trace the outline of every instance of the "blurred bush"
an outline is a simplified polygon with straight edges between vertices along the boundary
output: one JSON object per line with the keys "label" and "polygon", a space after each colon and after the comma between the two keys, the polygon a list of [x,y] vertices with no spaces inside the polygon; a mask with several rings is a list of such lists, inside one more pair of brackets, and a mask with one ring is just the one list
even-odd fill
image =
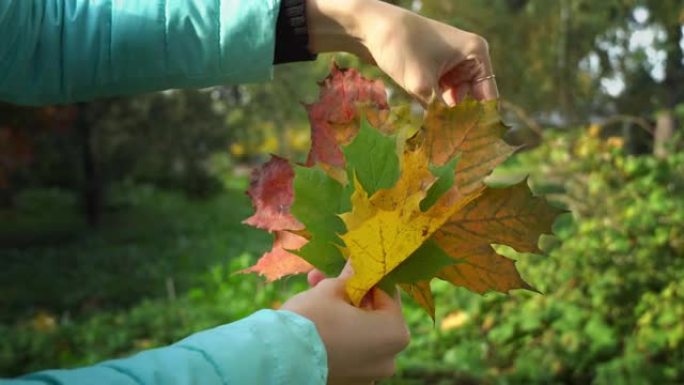
{"label": "blurred bush", "polygon": [[244,253],[259,255],[267,246],[270,238],[266,233],[248,228],[239,223],[251,213],[249,200],[243,191],[227,191],[205,200],[189,199],[183,193],[161,190],[153,186],[124,183],[110,186],[106,220],[96,229],[88,229],[80,215],[71,205],[74,196],[64,191],[32,189],[17,194],[24,211],[0,212],[0,315],[0,323],[13,324],[42,311],[61,315],[67,313],[79,316],[116,309],[127,309],[145,299],[163,298],[168,295],[167,281],[171,279],[178,296],[205,281],[204,272],[213,266],[226,264],[233,258]]}
{"label": "blurred bush", "polygon": [[[405,314],[413,332],[413,340],[407,351],[400,356],[400,375],[385,384],[643,384],[684,384],[684,209],[684,155],[682,139],[672,140],[669,157],[627,155],[621,139],[604,135],[597,126],[570,132],[549,132],[541,147],[517,156],[497,173],[501,180],[519,178],[528,173],[533,189],[572,211],[555,223],[556,237],[543,237],[540,244],[548,256],[519,255],[507,248],[500,251],[516,259],[524,277],[543,294],[519,291],[508,296],[496,294],[481,296],[434,282],[439,317],[434,327],[419,308],[407,301]],[[37,309],[15,323],[0,326],[0,374],[11,375],[42,368],[81,365],[172,342],[192,332],[240,318],[259,308],[275,306],[304,285],[300,279],[266,286],[258,277],[229,275],[248,264],[245,256],[191,281],[174,301],[158,297],[135,304],[128,310],[102,310],[74,315]],[[221,245],[224,236],[239,236],[238,228],[210,232],[216,222],[210,217],[234,211],[236,201],[244,212],[248,202],[231,199],[218,206],[193,204],[182,211],[187,218],[170,224],[205,223],[199,231],[184,232],[179,242],[188,253],[206,242],[206,233],[211,233],[212,244]],[[114,194],[132,206],[151,200],[168,209],[181,206],[181,201],[144,188]],[[137,230],[117,232],[117,238],[131,246],[147,237]],[[157,246],[171,227],[161,227]],[[214,160],[219,171],[224,160]],[[254,240],[265,248],[266,240]],[[198,218],[212,212],[203,222]],[[222,256],[229,251],[220,246]]]}
{"label": "blurred bush", "polygon": [[[541,244],[549,256],[518,255],[510,249],[502,251],[517,260],[523,275],[544,294],[520,292],[507,296],[491,294],[482,297],[460,290],[455,294],[438,285],[438,304],[442,305],[441,328],[414,333],[414,342],[402,360],[407,373],[422,376],[446,371],[443,384],[459,383],[446,380],[457,371],[476,382],[511,384],[543,383],[582,384],[679,384],[684,382],[684,257],[684,154],[681,140],[672,142],[671,156],[665,159],[624,154],[620,138],[602,138],[597,127],[570,133],[550,133],[541,147],[517,157],[507,171],[513,174],[531,173],[532,186],[573,211],[572,217],[562,217],[554,226],[558,238],[543,237]],[[416,314],[414,322],[425,325],[425,320]]]}
{"label": "blurred bush", "polygon": [[32,371],[59,367],[63,368],[91,364],[108,359],[128,355],[140,350],[171,344],[195,332],[240,319],[259,309],[277,307],[288,294],[303,288],[306,284],[301,278],[266,286],[259,277],[252,275],[236,275],[235,272],[246,268],[253,258],[246,254],[232,260],[229,265],[214,268],[203,276],[203,284],[175,300],[146,300],[126,311],[101,312],[85,319],[71,319],[68,314],[58,315],[43,311],[13,326],[0,325],[0,376],[13,376]]}

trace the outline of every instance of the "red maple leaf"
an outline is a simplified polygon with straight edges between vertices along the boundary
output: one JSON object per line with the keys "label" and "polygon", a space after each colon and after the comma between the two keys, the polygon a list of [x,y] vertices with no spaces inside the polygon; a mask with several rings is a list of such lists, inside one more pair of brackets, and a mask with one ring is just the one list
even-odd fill
{"label": "red maple leaf", "polygon": [[[364,114],[372,125],[380,128],[389,115],[389,107],[384,84],[378,80],[373,81],[363,78],[359,72],[353,69],[340,69],[334,63],[330,75],[320,83],[319,101],[306,106],[311,126],[312,145],[306,164],[309,168],[318,162],[335,167],[344,167],[345,161],[339,145],[351,142],[358,132],[360,115]],[[308,240],[291,232],[304,229],[303,225],[289,212],[294,199],[294,170],[287,160],[274,155],[271,160],[253,172],[250,187],[248,193],[255,208],[255,214],[242,223],[276,233],[273,249],[263,255],[255,265],[243,272],[255,272],[263,274],[270,282],[283,276],[308,272],[313,268],[309,263],[287,251],[301,248]]]}
{"label": "red maple leaf", "polygon": [[289,212],[294,198],[293,187],[294,171],[287,160],[273,155],[271,160],[253,171],[251,183],[247,193],[250,197],[255,208],[255,214],[247,219],[243,223],[262,229],[270,231],[293,230],[303,229],[303,225]]}
{"label": "red maple leaf", "polygon": [[[311,126],[311,133],[312,143],[306,165],[311,166],[317,163],[322,163],[337,167],[344,167],[344,157],[340,148],[340,144],[349,143],[358,132],[358,126],[355,122],[363,112],[373,126],[378,127],[386,120],[389,113],[389,107],[385,87],[382,81],[364,79],[358,71],[351,69],[341,69],[334,63],[330,75],[320,83],[320,93],[318,101],[306,106]],[[369,108],[361,108],[362,104]]]}
{"label": "red maple leaf", "polygon": [[302,247],[307,241],[304,237],[285,231],[276,231],[275,238],[272,250],[264,254],[255,265],[247,269],[241,271],[241,273],[249,273],[254,272],[265,276],[268,282],[274,281],[284,276],[309,272],[313,269],[313,266],[288,250],[296,250]]}

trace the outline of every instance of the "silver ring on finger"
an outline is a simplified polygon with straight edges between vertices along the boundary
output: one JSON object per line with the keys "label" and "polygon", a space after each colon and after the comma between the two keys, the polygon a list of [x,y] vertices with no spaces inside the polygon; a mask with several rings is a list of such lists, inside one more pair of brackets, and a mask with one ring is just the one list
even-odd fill
{"label": "silver ring on finger", "polygon": [[479,78],[473,80],[472,83],[474,84],[482,82],[488,80],[497,78],[496,77],[496,75],[492,75],[486,76]]}

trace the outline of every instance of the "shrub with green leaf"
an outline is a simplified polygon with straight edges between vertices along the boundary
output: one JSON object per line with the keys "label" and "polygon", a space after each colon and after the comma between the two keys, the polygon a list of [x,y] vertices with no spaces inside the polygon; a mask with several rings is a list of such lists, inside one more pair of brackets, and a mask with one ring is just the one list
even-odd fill
{"label": "shrub with green leaf", "polygon": [[[402,362],[408,373],[444,373],[444,380],[457,371],[484,383],[641,384],[684,384],[684,153],[674,143],[671,156],[665,159],[625,154],[619,138],[600,139],[596,131],[582,132],[549,135],[541,147],[519,156],[508,168],[508,174],[531,173],[534,187],[567,206],[574,214],[556,224],[557,239],[542,239],[542,248],[549,253],[549,257],[529,256],[520,259],[519,266],[523,276],[536,283],[543,294],[517,293],[510,297],[491,295],[479,299],[463,294],[437,293],[451,302],[451,309],[437,316],[442,327],[424,338],[418,333]],[[515,257],[515,252],[503,250],[505,254]]]}

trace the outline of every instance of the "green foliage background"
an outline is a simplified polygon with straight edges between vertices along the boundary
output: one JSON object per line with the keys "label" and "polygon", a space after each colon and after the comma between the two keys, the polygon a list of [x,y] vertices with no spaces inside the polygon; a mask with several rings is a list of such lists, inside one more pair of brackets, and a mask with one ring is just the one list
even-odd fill
{"label": "green foliage background", "polygon": [[[439,312],[435,324],[407,299],[405,312],[413,332],[412,344],[399,358],[399,375],[385,384],[684,384],[684,143],[681,138],[684,119],[684,6],[680,0],[486,0],[480,1],[426,0],[395,2],[429,16],[478,33],[488,38],[501,91],[503,119],[512,125],[511,141],[528,147],[495,172],[489,184],[510,185],[529,175],[532,188],[573,213],[556,222],[556,236],[541,239],[546,256],[506,253],[516,260],[524,278],[544,293],[488,294],[482,297],[434,283]],[[196,331],[238,319],[258,309],[274,307],[306,286],[300,277],[266,286],[258,277],[233,274],[251,264],[272,242],[267,234],[239,224],[252,210],[244,194],[250,169],[272,153],[303,161],[308,145],[309,127],[301,103],[316,99],[316,81],[327,75],[332,57],[323,55],[317,62],[277,66],[274,82],[194,91],[172,91],[130,98],[99,101],[78,108],[89,135],[60,110],[35,111],[0,104],[0,378],[41,369],[84,365],[171,343]],[[22,131],[32,141],[19,160],[7,156],[6,128]],[[665,151],[653,156],[654,134],[665,121],[680,133],[664,141]],[[343,66],[359,66],[367,77],[382,77],[380,71],[344,54],[335,58]],[[100,213],[98,226],[90,226],[83,213],[89,195]],[[646,46],[633,45],[632,35],[653,33],[654,37]],[[393,104],[409,98],[387,80]],[[608,90],[610,82],[623,85],[620,93]]]}
{"label": "green foliage background", "polygon": [[542,245],[548,256],[516,255],[511,249],[503,252],[519,260],[519,269],[543,294],[520,292],[509,297],[490,294],[480,298],[464,291],[455,293],[445,287],[436,300],[450,304],[441,316],[443,322],[449,314],[461,317],[462,323],[452,329],[425,331],[430,337],[418,338],[403,358],[405,367],[420,373],[425,362],[434,363],[433,371],[448,384],[452,370],[461,371],[474,383],[529,383],[612,384],[681,383],[684,376],[684,315],[682,283],[684,278],[684,200],[670,198],[684,195],[684,157],[681,151],[666,160],[625,155],[619,141],[601,139],[584,130],[572,134],[550,135],[543,146],[517,157],[493,179],[508,178],[521,173],[532,173],[531,182],[537,191],[545,192],[572,210],[573,214],[556,222],[557,238],[543,238]]}
{"label": "green foliage background", "polygon": [[[670,198],[684,194],[684,154],[679,146],[670,158],[626,155],[617,138],[603,139],[593,130],[578,130],[570,134],[550,134],[541,147],[515,157],[491,178],[494,184],[530,173],[533,187],[574,211],[556,222],[557,237],[544,238],[541,243],[548,256],[517,255],[509,249],[502,251],[519,260],[519,269],[543,294],[519,291],[508,295],[489,294],[482,297],[435,282],[434,286],[439,311],[436,326],[407,298],[406,315],[414,334],[408,350],[400,356],[400,375],[391,384],[529,383],[676,384],[684,380],[684,258],[684,201]],[[231,193],[202,204],[150,188],[128,186],[119,191],[121,201],[128,198],[131,233],[116,227],[102,228],[84,240],[70,240],[59,257],[52,248],[35,246],[26,249],[4,250],[2,257],[16,268],[2,279],[3,308],[12,310],[0,329],[0,374],[13,375],[43,368],[82,365],[173,342],[195,331],[238,319],[260,308],[271,308],[306,286],[302,279],[292,279],[266,286],[260,278],[233,274],[248,265],[271,240],[237,224],[249,211],[246,198]],[[56,202],[65,199],[54,192],[32,192],[23,199],[41,200]],[[164,229],[156,229],[136,216],[144,212],[154,216]],[[164,280],[173,277],[179,294],[177,298],[169,297]],[[70,261],[66,254],[80,251],[83,256]],[[26,219],[40,214],[24,212]]]}

